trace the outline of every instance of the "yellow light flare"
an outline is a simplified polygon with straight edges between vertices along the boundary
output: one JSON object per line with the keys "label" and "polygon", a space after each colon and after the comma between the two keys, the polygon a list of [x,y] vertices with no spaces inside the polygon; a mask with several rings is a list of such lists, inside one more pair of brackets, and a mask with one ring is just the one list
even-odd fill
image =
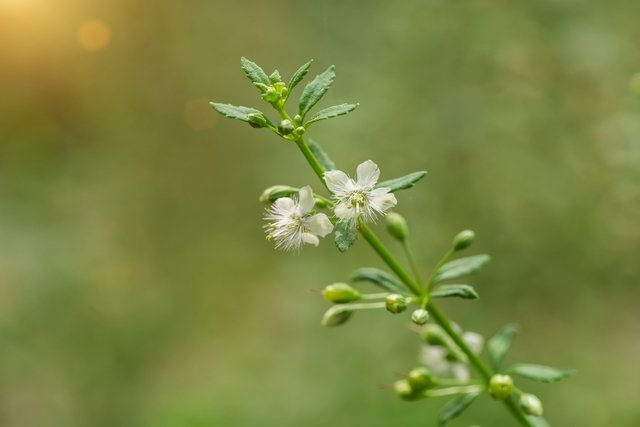
{"label": "yellow light flare", "polygon": [[188,101],[185,105],[183,112],[183,116],[186,123],[191,129],[198,131],[204,130],[213,127],[217,119],[215,113],[210,106],[208,100],[204,98],[199,98]]}
{"label": "yellow light flare", "polygon": [[105,22],[99,19],[94,19],[82,23],[77,32],[77,39],[80,45],[87,50],[92,52],[99,51],[107,47],[111,40],[111,29]]}

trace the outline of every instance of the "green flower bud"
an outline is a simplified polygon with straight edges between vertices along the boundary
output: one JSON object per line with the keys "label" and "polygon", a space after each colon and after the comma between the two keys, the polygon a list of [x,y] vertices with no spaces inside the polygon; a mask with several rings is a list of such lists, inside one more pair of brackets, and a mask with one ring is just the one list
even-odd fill
{"label": "green flower bud", "polygon": [[507,375],[500,374],[496,374],[490,379],[489,386],[489,392],[495,399],[500,400],[504,400],[508,398],[513,392],[513,381],[511,377]]}
{"label": "green flower bud", "polygon": [[411,370],[407,376],[407,380],[412,390],[419,391],[432,387],[436,384],[430,371],[425,367],[418,367]]}
{"label": "green flower bud", "polygon": [[407,237],[409,232],[407,223],[403,216],[397,213],[393,212],[388,214],[385,218],[385,220],[388,232],[394,237],[400,241],[404,241]]}
{"label": "green flower bud", "polygon": [[404,379],[395,382],[393,386],[395,392],[398,396],[404,400],[415,400],[418,396],[416,391],[411,386],[408,380]]}
{"label": "green flower bud", "polygon": [[353,311],[346,309],[342,306],[336,305],[327,310],[324,315],[321,322],[322,325],[328,327],[333,327],[338,326],[346,322],[350,318],[353,313]]}
{"label": "green flower bud", "polygon": [[298,127],[294,129],[296,130],[294,131],[296,134],[297,135],[303,135],[306,131],[305,127],[301,126]]}
{"label": "green flower bud", "polygon": [[349,285],[345,283],[335,283],[330,285],[326,286],[322,292],[324,297],[329,301],[337,304],[341,304],[356,301],[362,298],[361,293]]}
{"label": "green flower bud", "polygon": [[442,328],[438,325],[434,324],[430,324],[425,326],[422,332],[422,335],[424,339],[428,344],[432,345],[447,346],[449,343],[446,334]]}
{"label": "green flower bud", "polygon": [[281,95],[277,92],[275,88],[271,87],[268,87],[266,91],[261,95],[264,100],[268,102],[273,104],[277,102],[280,99]]}
{"label": "green flower bud", "polygon": [[257,128],[262,128],[267,126],[267,122],[266,119],[263,114],[257,113],[251,113],[247,115],[248,119],[248,122],[252,127]]}
{"label": "green flower bud", "polygon": [[287,135],[292,134],[290,133],[294,131],[294,127],[291,121],[284,119],[286,120],[282,120],[278,126],[278,131],[283,135]]}
{"label": "green flower bud", "polygon": [[429,314],[427,310],[420,308],[421,309],[416,309],[411,315],[411,319],[414,323],[418,325],[422,325],[426,324],[429,318]]}
{"label": "green flower bud", "polygon": [[262,203],[268,203],[273,202],[279,198],[284,197],[288,197],[294,194],[298,193],[299,189],[294,187],[283,185],[275,185],[264,190],[258,200]]}
{"label": "green flower bud", "polygon": [[475,237],[475,233],[471,230],[464,230],[456,235],[453,241],[453,249],[456,251],[460,251],[465,249],[469,247],[473,242]]}
{"label": "green flower bud", "polygon": [[404,296],[397,294],[392,294],[387,296],[385,301],[387,310],[392,313],[400,313],[407,309],[407,302]]}
{"label": "green flower bud", "polygon": [[532,394],[522,394],[519,401],[520,406],[526,414],[536,416],[543,416],[543,407],[541,402],[539,398]]}
{"label": "green flower bud", "polygon": [[302,122],[302,117],[299,115],[295,115],[293,119],[296,124],[301,124]]}
{"label": "green flower bud", "polygon": [[275,83],[282,82],[281,76],[278,70],[274,70],[274,71],[269,77],[269,81],[270,79],[271,83]]}

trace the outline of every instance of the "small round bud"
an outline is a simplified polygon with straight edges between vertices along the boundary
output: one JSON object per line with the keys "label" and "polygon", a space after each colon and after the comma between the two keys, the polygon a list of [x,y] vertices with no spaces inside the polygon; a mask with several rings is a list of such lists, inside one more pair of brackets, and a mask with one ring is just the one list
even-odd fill
{"label": "small round bud", "polygon": [[532,394],[522,394],[519,401],[520,406],[526,414],[536,416],[543,416],[543,407],[541,402],[539,398]]}
{"label": "small round bud", "polygon": [[432,345],[447,346],[448,344],[446,333],[442,329],[439,325],[434,324],[430,324],[425,326],[422,332],[422,335],[424,339],[428,344]]}
{"label": "small round bud", "polygon": [[386,309],[390,312],[395,314],[403,312],[407,307],[407,303],[406,298],[399,294],[392,294],[387,296],[385,301],[386,305]]}
{"label": "small round bud", "polygon": [[284,119],[286,120],[282,120],[278,126],[278,131],[283,135],[289,135],[295,129],[291,121]]}
{"label": "small round bud", "polygon": [[338,326],[346,322],[350,318],[353,313],[353,311],[343,308],[342,306],[336,305],[327,310],[324,315],[321,322],[322,325],[328,327],[333,327]]}
{"label": "small round bud", "polygon": [[401,399],[406,400],[415,400],[417,394],[415,390],[411,386],[408,380],[404,379],[395,382],[393,386],[395,392]]}
{"label": "small round bud", "polygon": [[496,374],[490,379],[489,386],[489,392],[495,399],[500,400],[504,400],[508,398],[513,392],[513,381],[511,377],[507,375],[500,374]]}
{"label": "small round bud", "polygon": [[418,367],[411,370],[407,376],[407,380],[412,390],[417,391],[421,391],[427,388],[434,386],[435,384],[433,377],[430,371],[425,367]]}
{"label": "small round bud", "polygon": [[411,315],[411,319],[414,323],[418,325],[422,325],[426,324],[429,318],[429,314],[427,310],[420,308],[421,309],[416,309]]}
{"label": "small round bud", "polygon": [[252,127],[257,128],[263,128],[267,126],[267,122],[265,116],[259,113],[251,113],[247,115],[248,121],[248,122]]}
{"label": "small round bud", "polygon": [[345,283],[335,283],[330,285],[326,286],[322,292],[324,297],[329,301],[337,304],[341,304],[356,301],[362,298],[361,294],[355,289],[349,285]]}
{"label": "small round bud", "polygon": [[471,230],[464,230],[456,235],[453,241],[453,249],[456,251],[460,251],[465,249],[469,247],[473,242],[475,237],[475,233]]}
{"label": "small round bud", "polygon": [[305,127],[301,126],[298,127],[294,129],[296,130],[294,131],[296,134],[297,135],[303,135],[306,131]]}
{"label": "small round bud", "polygon": [[394,237],[400,241],[404,241],[407,237],[409,232],[407,223],[403,216],[397,213],[393,212],[388,214],[385,218],[385,220],[388,232]]}
{"label": "small round bud", "polygon": [[296,124],[298,124],[302,123],[302,117],[299,115],[295,115],[293,119]]}

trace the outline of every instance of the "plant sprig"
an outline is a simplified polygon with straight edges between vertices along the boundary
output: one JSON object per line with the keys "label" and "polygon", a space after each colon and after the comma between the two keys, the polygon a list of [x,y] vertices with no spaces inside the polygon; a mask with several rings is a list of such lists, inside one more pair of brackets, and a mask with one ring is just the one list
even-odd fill
{"label": "plant sprig", "polygon": [[[450,247],[432,270],[426,284],[422,280],[408,241],[409,228],[405,219],[393,210],[397,204],[395,192],[412,188],[426,175],[425,171],[413,172],[402,177],[379,182],[380,169],[369,159],[358,166],[355,180],[340,170],[317,142],[305,138],[312,124],[348,114],[358,107],[358,103],[344,103],[324,108],[307,118],[312,109],[321,101],[335,79],[335,67],[331,66],[311,80],[302,90],[296,114],[292,117],[285,108],[294,88],[301,83],[310,70],[312,60],[301,66],[286,84],[277,70],[269,75],[257,64],[243,57],[241,61],[242,70],[261,94],[261,98],[278,112],[279,120],[273,121],[259,109],[211,102],[212,107],[226,117],[244,121],[254,128],[265,128],[297,146],[329,194],[329,197],[316,194],[309,185],[301,188],[285,185],[268,187],[260,197],[260,201],[267,204],[267,238],[275,241],[276,247],[287,250],[299,250],[306,244],[318,245],[321,239],[333,233],[337,249],[344,253],[362,237],[393,273],[370,267],[360,268],[349,277],[352,283],[369,282],[379,287],[382,292],[365,294],[350,284],[341,282],[327,286],[322,293],[332,305],[322,317],[322,325],[333,327],[346,323],[359,310],[378,310],[400,315],[413,305],[410,318],[422,342],[422,366],[415,368],[392,386],[397,395],[406,400],[413,401],[444,396],[455,396],[443,407],[437,421],[441,426],[461,415],[483,392],[502,402],[521,426],[537,427],[549,425],[542,417],[542,404],[539,398],[516,387],[511,374],[543,382],[554,382],[574,374],[573,370],[521,363],[502,369],[502,365],[517,331],[517,326],[507,325],[487,342],[489,365],[480,357],[484,341],[480,334],[463,330],[449,319],[434,302],[438,298],[457,298],[476,301],[480,295],[468,284],[452,283],[478,272],[491,259],[486,254],[450,259],[471,246],[475,238],[473,231],[465,230],[455,236]],[[368,225],[384,216],[388,232],[400,242],[411,267],[410,274]]]}

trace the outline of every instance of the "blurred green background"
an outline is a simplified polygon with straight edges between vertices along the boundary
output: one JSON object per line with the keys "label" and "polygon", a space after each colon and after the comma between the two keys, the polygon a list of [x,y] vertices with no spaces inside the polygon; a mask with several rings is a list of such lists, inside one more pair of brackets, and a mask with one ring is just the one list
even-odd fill
{"label": "blurred green background", "polygon": [[[634,0],[446,1],[158,1],[0,0],[0,426],[16,427],[395,426],[433,426],[441,400],[407,404],[377,386],[416,366],[418,344],[404,317],[364,312],[343,328],[322,329],[318,322],[327,304],[312,290],[346,278],[357,266],[382,266],[363,242],[342,256],[329,241],[295,255],[278,253],[264,240],[258,194],[270,184],[318,184],[298,152],[272,134],[218,116],[206,105],[209,100],[266,108],[238,67],[241,54],[287,77],[308,58],[316,58],[312,76],[334,63],[339,77],[321,105],[360,101],[361,107],[348,117],[318,124],[311,133],[347,172],[369,157],[381,165],[383,179],[426,168],[430,174],[414,190],[399,194],[398,210],[409,219],[420,264],[427,272],[459,230],[472,227],[479,236],[472,252],[489,252],[495,261],[471,282],[483,297],[479,303],[449,302],[442,307],[468,329],[490,335],[506,322],[517,321],[523,328],[509,359],[576,368],[580,375],[557,385],[522,384],[543,398],[548,419],[556,426],[640,426],[639,254],[640,250],[640,49],[640,3]],[[484,399],[451,425],[512,426],[507,412]]]}

